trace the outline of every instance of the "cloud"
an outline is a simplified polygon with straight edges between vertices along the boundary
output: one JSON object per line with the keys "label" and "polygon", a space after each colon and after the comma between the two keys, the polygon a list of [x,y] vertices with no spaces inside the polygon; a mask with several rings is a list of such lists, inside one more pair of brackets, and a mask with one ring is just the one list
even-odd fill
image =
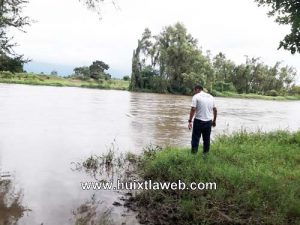
{"label": "cloud", "polygon": [[289,30],[289,26],[280,26],[274,22],[274,18],[270,18],[266,15],[267,9],[258,7],[253,0],[191,0],[187,1],[179,0],[118,0],[119,11],[111,4],[104,4],[102,10],[102,20],[99,20],[97,14],[87,10],[78,0],[66,0],[62,1],[56,0],[31,0],[25,12],[38,22],[27,28],[27,33],[14,32],[15,39],[20,45],[17,51],[37,61],[46,63],[77,66],[90,64],[94,60],[99,59],[105,61],[116,71],[123,71],[122,75],[130,73],[132,52],[143,31],[147,27],[155,34],[159,33],[164,26],[174,24],[179,21],[185,24],[189,32],[199,40],[199,44],[205,50],[211,50],[214,55],[221,51],[234,61],[240,62],[244,61],[244,55],[259,57],[268,64],[273,64],[277,61],[285,60],[285,63],[295,67],[300,71],[299,55],[292,56],[288,51],[277,51],[278,43]]}

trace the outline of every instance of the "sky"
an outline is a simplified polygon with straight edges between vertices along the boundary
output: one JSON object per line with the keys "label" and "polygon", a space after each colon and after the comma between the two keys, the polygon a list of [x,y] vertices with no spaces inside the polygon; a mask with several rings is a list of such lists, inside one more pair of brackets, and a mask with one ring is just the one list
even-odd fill
{"label": "sky", "polygon": [[277,49],[279,42],[289,31],[289,26],[278,25],[274,20],[266,15],[268,8],[258,7],[254,0],[151,0],[116,0],[117,8],[108,0],[102,5],[101,20],[96,13],[89,10],[78,0],[30,0],[23,13],[36,21],[29,27],[25,27],[26,33],[12,30],[11,32],[19,46],[15,49],[17,53],[25,55],[33,61],[24,67],[29,72],[49,72],[55,69],[61,75],[71,74],[74,67],[90,65],[94,60],[101,60],[110,65],[110,73],[115,77],[122,77],[131,73],[131,60],[133,51],[137,46],[137,42],[145,28],[149,28],[154,35],[160,33],[165,26],[173,25],[177,22],[183,23],[191,35],[198,39],[199,46],[205,51],[210,49],[212,56],[222,51],[227,58],[239,63],[245,62],[245,55],[252,57],[261,57],[262,61],[269,65],[273,65],[278,61],[283,61],[283,65],[289,65],[295,67],[298,72],[297,83],[299,83],[300,61],[300,54],[292,55],[287,51]]}

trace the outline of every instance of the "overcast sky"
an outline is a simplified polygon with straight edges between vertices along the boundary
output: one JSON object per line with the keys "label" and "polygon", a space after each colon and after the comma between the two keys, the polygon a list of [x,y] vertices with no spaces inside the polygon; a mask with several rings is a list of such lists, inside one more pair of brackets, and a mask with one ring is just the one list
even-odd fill
{"label": "overcast sky", "polygon": [[300,55],[292,55],[287,51],[277,49],[279,42],[289,31],[289,26],[280,26],[274,22],[274,18],[269,18],[266,14],[267,8],[258,8],[254,0],[163,0],[117,0],[119,10],[109,3],[102,6],[102,20],[99,20],[97,14],[88,10],[77,0],[30,0],[24,12],[37,22],[26,28],[27,33],[12,32],[18,45],[17,52],[33,60],[31,64],[25,67],[28,71],[41,72],[48,72],[55,69],[62,75],[71,74],[73,67],[88,65],[96,59],[101,60],[109,64],[111,68],[110,72],[116,77],[121,77],[131,72],[131,61],[133,49],[137,47],[137,42],[146,26],[155,34],[159,33],[164,26],[171,25],[181,21],[187,28],[189,33],[198,39],[199,45],[205,50],[211,50],[213,56],[221,51],[230,59],[238,63],[245,62],[245,55],[252,57],[261,57],[266,64],[273,65],[277,61],[282,61],[286,64],[296,67],[299,75],[300,69]]}

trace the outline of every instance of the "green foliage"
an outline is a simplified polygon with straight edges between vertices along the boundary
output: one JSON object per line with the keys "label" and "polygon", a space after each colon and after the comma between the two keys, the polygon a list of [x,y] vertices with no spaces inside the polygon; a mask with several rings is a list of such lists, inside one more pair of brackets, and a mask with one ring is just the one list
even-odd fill
{"label": "green foliage", "polygon": [[20,56],[14,57],[13,58],[8,56],[4,54],[0,54],[0,71],[9,71],[14,73],[14,72],[18,73],[23,72],[23,65],[25,61]]}
{"label": "green foliage", "polygon": [[112,76],[104,71],[109,69],[109,65],[103,62],[104,61],[95,60],[89,67],[83,66],[85,67],[78,67],[74,68],[74,75],[73,75],[69,77],[83,80],[91,80],[89,79],[102,80],[100,79],[110,80]]}
{"label": "green foliage", "polygon": [[290,94],[295,95],[300,95],[300,86],[293,86],[290,91]]}
{"label": "green foliage", "polygon": [[129,81],[130,80],[130,76],[126,75],[127,76],[123,76],[123,80],[125,81]]}
{"label": "green foliage", "polygon": [[165,27],[159,35],[152,35],[150,29],[145,29],[140,40],[138,40],[138,47],[133,51],[132,66],[132,77],[130,85],[130,90],[146,90],[163,93],[167,92],[172,93],[191,94],[195,84],[201,84],[206,87],[209,91],[219,95],[216,91],[221,93],[228,92],[259,94],[263,95],[270,94],[269,90],[274,90],[279,94],[293,93],[289,91],[293,86],[295,81],[296,71],[293,67],[283,66],[278,62],[273,66],[266,65],[258,58],[251,58],[247,56],[245,63],[237,65],[229,59],[221,52],[211,59],[209,51],[205,56],[197,46],[197,40],[192,37],[180,22],[172,26]]}
{"label": "green foliage", "polygon": [[213,86],[214,89],[219,92],[229,91],[230,92],[235,92],[236,90],[233,84],[234,83],[228,83],[220,81],[216,81]]}
{"label": "green foliage", "polygon": [[97,60],[96,62],[95,60],[89,68],[90,72],[90,77],[98,80],[99,79],[110,79],[110,77],[105,74],[104,71],[109,69],[109,66],[105,63],[101,61]]}
{"label": "green foliage", "polygon": [[113,79],[115,80],[98,80],[96,81],[92,79],[90,80],[79,80],[73,77],[65,78],[54,75],[46,75],[27,73],[18,73],[14,74],[10,72],[6,71],[2,72],[0,70],[0,83],[10,83],[25,84],[36,85],[59,86],[82,87],[90,88],[107,89],[128,90],[129,81],[119,80]]}
{"label": "green foliage", "polygon": [[[143,191],[137,196],[138,206],[145,207],[149,216],[168,214],[158,218],[167,224],[251,224],[264,224],[277,225],[286,224],[297,225],[300,221],[300,210],[299,206],[300,198],[300,169],[299,165],[300,159],[300,132],[292,133],[285,131],[280,131],[268,133],[249,133],[241,131],[230,136],[220,136],[214,142],[209,156],[205,162],[200,155],[191,154],[189,149],[183,149],[169,148],[144,156],[140,166],[141,174],[145,180],[150,179],[154,182],[176,182],[180,180],[188,184],[192,182],[216,182],[217,190],[169,190]],[[168,213],[171,207],[172,214]]]}
{"label": "green foliage", "polygon": [[90,77],[90,72],[89,67],[78,67],[74,68],[75,77],[74,75],[74,77],[81,79],[89,79]]}
{"label": "green foliage", "polygon": [[258,4],[260,6],[268,6],[272,7],[268,14],[270,16],[275,16],[276,18],[276,22],[280,24],[290,25],[291,29],[290,33],[286,35],[282,41],[280,41],[279,48],[283,48],[289,51],[293,54],[296,52],[300,53],[300,4],[299,0],[293,0],[289,1],[285,0],[255,0]]}
{"label": "green foliage", "polygon": [[235,73],[235,63],[227,59],[226,58],[225,54],[224,54],[221,52],[220,51],[213,59],[213,66],[215,73],[215,80],[225,82],[230,82],[232,81],[232,77],[234,77]]}
{"label": "green foliage", "polygon": [[270,90],[266,92],[266,95],[269,96],[278,96],[279,95],[277,91],[275,90]]}
{"label": "green foliage", "polygon": [[1,57],[3,56],[10,55],[14,55],[13,49],[12,49],[15,45],[16,44],[11,42],[12,38],[8,36],[8,32],[11,28],[15,28],[21,30],[24,26],[29,25],[30,21],[28,17],[22,15],[22,13],[24,6],[29,2],[25,0],[1,0],[0,3],[0,53]]}
{"label": "green foliage", "polygon": [[[173,26],[165,27],[159,35],[152,36],[150,30],[146,29],[143,34],[141,40],[138,41],[138,46],[134,52],[132,62],[132,70],[131,89],[155,89],[160,92],[164,92],[181,93],[185,94],[189,93],[192,86],[190,82],[197,81],[206,81],[213,71],[209,59],[197,48],[197,40],[192,37],[187,31],[183,24],[178,23]],[[150,81],[158,82],[161,86],[157,89]]]}

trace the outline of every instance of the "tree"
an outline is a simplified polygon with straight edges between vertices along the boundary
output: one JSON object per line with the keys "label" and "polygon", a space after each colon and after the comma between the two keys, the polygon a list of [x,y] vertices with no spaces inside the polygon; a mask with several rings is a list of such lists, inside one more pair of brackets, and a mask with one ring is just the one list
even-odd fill
{"label": "tree", "polygon": [[79,67],[74,68],[74,71],[75,75],[73,75],[73,77],[81,79],[90,79],[90,78],[98,80],[101,79],[107,79],[105,80],[111,79],[111,75],[104,71],[109,69],[109,65],[103,62],[104,61],[95,60],[88,68],[87,66]]}
{"label": "tree", "polygon": [[202,68],[201,60],[203,57],[197,45],[197,40],[193,38],[191,34],[187,33],[187,30],[184,25],[180,23],[177,23],[173,26],[169,26],[165,28],[157,38],[159,55],[158,53],[158,62],[160,70],[160,75],[166,78],[170,83],[170,91],[181,92],[185,92],[185,88],[183,85],[183,74],[188,74],[192,72],[197,72],[197,66],[200,64]]}
{"label": "tree", "polygon": [[3,55],[10,55],[14,53],[12,48],[16,45],[15,44],[10,42],[12,38],[11,38],[7,35],[8,29],[13,28],[15,28],[21,31],[23,27],[30,24],[30,22],[29,17],[25,16],[22,15],[22,11],[24,7],[24,5],[28,3],[28,1],[24,0],[0,0],[0,54]]}
{"label": "tree", "polygon": [[280,24],[291,25],[291,30],[290,34],[287,34],[281,42],[280,40],[279,49],[283,47],[286,50],[290,51],[293,55],[296,52],[300,53],[300,1],[298,0],[255,0],[258,4],[260,6],[271,6],[271,9],[268,14],[270,16],[275,16],[276,18],[276,22]]}
{"label": "tree", "polygon": [[[149,39],[151,38],[151,34],[150,30],[146,28],[142,36],[141,40],[138,40],[138,44],[137,48],[133,51],[132,64],[132,70],[130,86],[130,90],[134,90],[139,89],[144,87],[142,75],[142,70],[146,67],[147,57],[149,56],[148,52],[152,51],[149,49],[151,45]],[[153,61],[152,65],[156,65]]]}
{"label": "tree", "polygon": [[55,70],[54,70],[52,71],[51,71],[50,75],[57,76],[58,74],[59,73]]}
{"label": "tree", "polygon": [[77,67],[73,70],[75,74],[75,75],[77,78],[86,79],[90,78],[90,72],[89,67]]}
{"label": "tree", "polygon": [[0,53],[0,71],[9,71],[15,73],[23,72],[23,65],[24,63],[20,57],[15,57],[13,58],[3,54],[1,55]]}
{"label": "tree", "polygon": [[124,76],[123,77],[124,82],[125,81],[129,81],[130,80],[130,76],[126,75]]}
{"label": "tree", "polygon": [[190,35],[184,25],[180,23],[176,23],[175,25],[165,27],[159,35],[152,36],[150,29],[145,29],[140,40],[138,40],[138,47],[133,51],[132,66],[132,72],[130,88],[131,90],[140,89],[148,89],[155,90],[155,92],[173,92],[186,94],[191,92],[192,88],[196,84],[192,82],[198,82],[204,84],[207,80],[209,85],[211,85],[214,72],[212,69],[211,63],[209,57],[203,55],[201,50],[197,47],[197,40]]}
{"label": "tree", "polygon": [[104,71],[109,69],[109,66],[105,63],[102,61],[97,60],[92,63],[93,64],[89,67],[90,73],[90,77],[96,79],[108,79],[108,78]]}
{"label": "tree", "polygon": [[235,65],[231,60],[227,60],[225,54],[224,55],[221,51],[220,53],[216,55],[213,59],[213,68],[214,66],[216,80],[226,82],[228,82],[232,76],[234,72],[234,69]]}

